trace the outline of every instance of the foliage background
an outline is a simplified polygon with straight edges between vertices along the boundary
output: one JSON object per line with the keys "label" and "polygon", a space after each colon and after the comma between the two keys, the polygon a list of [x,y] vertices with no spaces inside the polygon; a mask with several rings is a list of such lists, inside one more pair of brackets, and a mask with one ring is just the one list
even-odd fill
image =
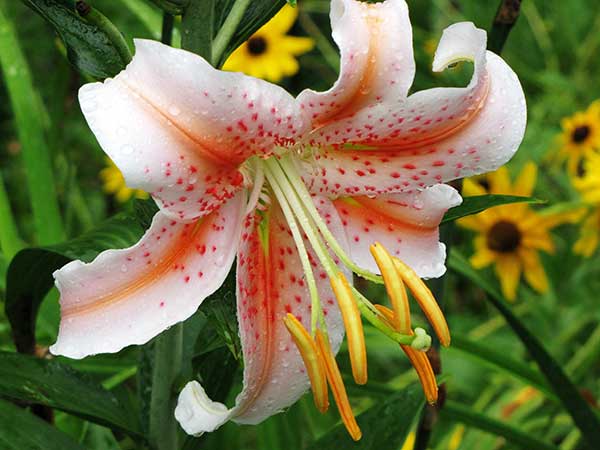
{"label": "foliage background", "polygon": [[[477,450],[523,448],[522,435],[562,450],[585,448],[580,432],[540,373],[519,339],[487,300],[485,290],[473,280],[452,271],[446,279],[444,305],[455,339],[452,348],[441,351],[448,401],[434,427],[429,448]],[[65,49],[49,24],[19,1],[0,0],[0,7],[15,27],[32,76],[34,90],[17,94],[28,97],[33,107],[28,121],[18,124],[8,98],[7,84],[0,77],[0,173],[21,240],[14,246],[56,243],[42,242],[32,215],[19,133],[33,133],[40,124],[48,151],[64,228],[62,238],[73,238],[92,229],[118,212],[134,213],[133,201],[123,206],[103,192],[99,173],[105,165],[103,154],[83,118],[75,96],[80,85],[90,80],[67,63]],[[583,108],[600,96],[600,32],[600,8],[596,0],[524,0],[521,15],[508,40],[502,55],[521,78],[528,101],[529,119],[525,142],[509,166],[514,174],[530,159],[539,165],[540,173],[535,195],[554,208],[579,199],[563,169],[549,163],[548,154],[554,150],[561,119]],[[552,286],[543,296],[521,285],[517,302],[509,308],[544,345],[577,386],[596,415],[600,381],[600,313],[597,296],[600,286],[599,254],[585,260],[570,251],[578,229],[566,224],[553,233],[558,252],[542,257]],[[375,407],[366,423],[381,436],[379,442],[364,441],[361,448],[401,448],[407,433],[417,425],[422,398],[410,388],[417,378],[398,348],[367,328],[370,382],[359,390],[348,385],[357,412]],[[279,449],[336,448],[325,443],[338,419],[335,413],[319,416],[306,395],[296,406],[256,427],[227,426],[197,440],[187,439],[185,448]],[[186,355],[193,356],[186,373],[221,382],[212,384],[215,396],[233,401],[240,382],[240,362],[236,360],[235,321],[231,324],[232,298],[215,298],[186,325]],[[498,5],[496,1],[460,0],[409,0],[418,70],[413,91],[441,85],[464,85],[472,70],[466,63],[439,76],[431,73],[432,48],[447,25],[460,20],[471,20],[479,27],[489,29]],[[150,346],[129,348],[115,355],[102,355],[76,361],[60,358],[59,372],[71,367],[110,391],[130,411],[141,417],[142,429],[147,408]],[[301,14],[292,34],[312,35],[322,42],[311,52],[300,57],[301,71],[280,83],[294,95],[307,86],[321,91],[329,88],[338,75],[330,37],[327,1],[300,0]],[[129,449],[146,445],[138,437],[115,426],[115,420],[85,420],[85,405],[77,408],[55,405],[53,427],[88,449]],[[155,4],[142,0],[96,0],[91,3],[114,23],[131,46],[133,36],[159,39],[162,16]],[[0,365],[0,397],[17,400],[12,392],[28,386],[7,369],[10,355],[15,351],[9,323],[0,307],[0,349],[4,351]],[[39,354],[56,338],[59,316],[56,292],[51,292],[42,304],[35,331]],[[456,228],[452,236],[453,251],[465,255],[472,254],[471,233]],[[6,274],[12,251],[4,247],[0,259],[0,303],[6,300]],[[17,426],[25,427],[29,418],[0,399],[0,417],[18,417]],[[0,448],[10,448],[18,439],[7,432],[7,421],[0,419]],[[491,269],[478,274],[484,281],[498,286]],[[39,386],[30,380],[31,400],[40,401]],[[339,358],[345,376],[349,373],[345,357]],[[366,286],[373,298],[382,294],[373,287]],[[50,442],[59,442],[60,437],[48,434]],[[48,179],[33,180],[43,186]],[[38,376],[48,376],[46,366]],[[83,388],[81,396],[91,395]]]}

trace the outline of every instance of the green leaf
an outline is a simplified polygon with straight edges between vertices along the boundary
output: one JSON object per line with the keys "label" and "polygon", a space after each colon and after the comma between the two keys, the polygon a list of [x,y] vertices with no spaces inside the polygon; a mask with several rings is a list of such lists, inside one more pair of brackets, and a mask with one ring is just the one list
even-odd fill
{"label": "green leaf", "polygon": [[[0,2],[0,63],[4,80],[10,99],[19,141],[22,146],[22,160],[26,175],[25,179],[30,199],[38,242],[44,245],[54,243],[64,239],[63,228],[55,185],[51,151],[46,138],[43,119],[47,113],[36,89],[28,63],[23,52],[16,32],[17,26],[5,13],[5,2]],[[3,249],[12,252],[19,243],[15,242],[13,248]],[[2,228],[9,226],[6,222],[9,218],[4,218]]]}
{"label": "green leaf", "polygon": [[68,58],[72,64],[84,73],[99,78],[112,77],[122,70],[128,62],[127,55],[122,47],[112,34],[78,15],[75,9],[75,0],[21,0],[39,14],[52,25],[66,46]]}
{"label": "green leaf", "polygon": [[0,352],[0,397],[22,402],[40,404],[65,411],[94,422],[118,428],[137,435],[140,429],[139,424],[133,420],[137,415],[126,408],[124,403],[113,393],[105,390],[100,386],[88,380],[81,374],[57,360],[46,360],[16,353]]}
{"label": "green leaf", "polygon": [[369,450],[392,449],[400,448],[416,419],[419,415],[424,405],[424,399],[420,386],[412,385],[402,390],[389,396],[387,400],[368,409],[357,417],[357,421],[363,433],[362,439],[357,442],[351,440],[343,424],[339,424],[308,448],[310,450],[325,450],[346,448],[354,450]]}
{"label": "green leaf", "polygon": [[492,207],[514,203],[531,203],[535,204],[544,203],[544,201],[530,197],[507,195],[487,194],[489,195],[472,196],[464,197],[462,204],[459,205],[448,210],[441,223],[450,222],[465,216],[476,214],[487,209]]}
{"label": "green leaf", "polygon": [[4,450],[84,450],[86,449],[68,436],[32,414],[24,409],[18,407],[7,401],[0,399],[0,447]]}
{"label": "green leaf", "polygon": [[454,422],[459,422],[464,424],[495,435],[504,437],[508,443],[517,445],[524,449],[533,450],[559,450],[555,446],[544,442],[536,438],[532,437],[530,433],[527,433],[497,420],[475,411],[471,408],[454,401],[446,400],[445,404],[440,410],[441,416],[447,420]]}
{"label": "green leaf", "polygon": [[492,285],[470,266],[467,260],[454,248],[448,260],[448,266],[453,270],[466,277],[487,292],[489,300],[505,319],[508,324],[518,336],[538,365],[542,373],[572,418],[574,423],[581,431],[590,448],[595,448],[600,439],[600,420],[580,394],[576,387],[567,376],[559,364],[545,349],[541,343],[512,312],[505,302],[503,297]]}
{"label": "green leaf", "polygon": [[553,399],[557,400],[554,393],[544,379],[542,374],[537,370],[507,355],[506,352],[499,351],[468,339],[468,338],[458,335],[452,335],[452,346],[447,350],[451,351],[456,350],[463,352],[471,357],[511,375],[516,377],[540,390]]}
{"label": "green leaf", "polygon": [[139,240],[144,230],[135,218],[130,215],[121,213],[103,223],[97,228],[77,238],[57,245],[37,248],[30,248],[22,250],[14,257],[9,266],[7,276],[6,299],[5,307],[7,316],[12,326],[13,338],[18,351],[25,353],[32,353],[35,346],[35,325],[38,309],[43,299],[53,285],[52,273],[72,260],[79,259],[88,262],[94,259],[102,250],[114,248],[124,248],[130,246]]}
{"label": "green leaf", "polygon": [[[221,67],[229,55],[261,27],[271,19],[285,4],[287,0],[253,0],[248,5],[243,15],[241,20],[228,40],[224,49],[218,60],[214,62],[216,67]],[[220,30],[237,0],[215,0],[215,30]]]}

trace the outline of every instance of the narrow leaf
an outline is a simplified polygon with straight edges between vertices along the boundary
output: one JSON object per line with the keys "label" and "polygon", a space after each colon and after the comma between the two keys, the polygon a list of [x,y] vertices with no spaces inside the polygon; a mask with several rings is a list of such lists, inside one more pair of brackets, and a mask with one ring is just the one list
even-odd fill
{"label": "narrow leaf", "polygon": [[68,412],[94,422],[112,427],[116,427],[134,434],[139,433],[139,426],[133,419],[137,416],[132,412],[127,410],[123,402],[113,393],[105,390],[100,386],[88,380],[81,374],[57,360],[46,360],[16,353],[0,352],[0,396],[20,402],[40,404]]}
{"label": "narrow leaf", "polygon": [[40,243],[44,245],[60,241],[63,237],[62,221],[59,210],[55,186],[51,156],[51,152],[44,134],[42,103],[34,86],[29,66],[19,44],[15,26],[4,13],[4,4],[0,2],[0,64],[10,99],[15,120],[18,137],[22,147],[23,162],[26,174],[26,182],[29,193],[37,237]]}
{"label": "narrow leaf", "polygon": [[362,439],[357,442],[353,442],[347,433],[343,425],[339,424],[308,448],[312,450],[326,450],[346,448],[356,450],[375,450],[400,448],[416,419],[419,415],[424,405],[424,399],[420,386],[412,385],[394,394],[390,395],[387,400],[368,409],[357,417],[357,421],[363,433]]}
{"label": "narrow leaf", "polygon": [[[221,67],[230,54],[276,14],[285,4],[286,0],[254,0],[249,3],[240,22],[235,29],[235,31],[228,41],[223,53],[215,63],[216,67]],[[227,18],[236,0],[215,0],[215,30],[220,30]]]}
{"label": "narrow leaf", "polygon": [[538,365],[542,373],[572,418],[575,424],[581,431],[590,448],[595,448],[600,440],[600,420],[580,394],[576,387],[567,376],[559,364],[545,349],[541,343],[512,312],[505,302],[502,296],[493,286],[471,267],[465,258],[454,248],[448,260],[449,267],[472,281],[487,292],[489,300],[505,319],[508,324],[518,336]]}
{"label": "narrow leaf", "polygon": [[446,400],[444,407],[440,409],[441,416],[447,420],[454,422],[459,422],[464,424],[495,435],[504,437],[508,443],[516,445],[523,449],[530,450],[558,450],[558,448],[548,443],[542,441],[521,430],[475,411],[471,408],[454,401]]}
{"label": "narrow leaf", "polygon": [[63,41],[67,49],[67,54],[70,61],[74,66],[84,73],[99,78],[104,78],[114,76],[124,68],[128,61],[125,51],[113,42],[109,33],[100,29],[97,25],[90,23],[76,13],[74,0],[21,0],[39,14],[52,25]]}
{"label": "narrow leaf", "polygon": [[489,194],[485,195],[464,197],[462,204],[448,210],[442,221],[442,223],[450,222],[465,216],[476,214],[492,207],[514,203],[534,203],[532,204],[544,203],[543,201],[535,198],[509,195],[504,195]]}
{"label": "narrow leaf", "polygon": [[537,370],[507,355],[505,352],[499,351],[455,334],[452,338],[452,345],[448,350],[452,351],[457,350],[477,360],[518,378],[543,392],[548,396],[556,400],[555,394],[546,382],[542,374]]}
{"label": "narrow leaf", "polygon": [[27,411],[7,401],[0,399],[0,447],[4,450],[84,450],[86,449],[68,436]]}

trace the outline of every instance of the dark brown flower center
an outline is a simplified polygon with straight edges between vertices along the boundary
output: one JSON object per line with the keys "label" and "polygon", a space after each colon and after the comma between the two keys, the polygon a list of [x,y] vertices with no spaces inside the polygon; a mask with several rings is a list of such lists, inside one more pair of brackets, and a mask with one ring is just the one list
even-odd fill
{"label": "dark brown flower center", "polygon": [[267,49],[267,42],[264,38],[259,36],[256,36],[249,39],[247,43],[247,48],[249,53],[253,55],[260,55],[264,53]]}
{"label": "dark brown flower center", "polygon": [[512,222],[501,220],[494,224],[489,230],[487,234],[487,247],[492,250],[503,253],[508,253],[514,251],[519,246],[522,237],[520,232],[516,225]]}
{"label": "dark brown flower center", "polygon": [[590,133],[590,127],[587,125],[582,125],[584,126],[579,126],[574,129],[572,133],[572,138],[573,142],[578,143],[578,144],[583,142],[586,140]]}

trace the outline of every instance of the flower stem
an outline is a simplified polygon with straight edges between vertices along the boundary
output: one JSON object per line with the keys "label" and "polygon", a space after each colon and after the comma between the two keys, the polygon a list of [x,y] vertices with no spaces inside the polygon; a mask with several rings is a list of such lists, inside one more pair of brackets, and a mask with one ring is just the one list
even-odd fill
{"label": "flower stem", "polygon": [[240,23],[247,8],[251,2],[251,0],[236,0],[226,19],[221,28],[218,32],[212,44],[212,54],[211,61],[214,66],[220,61],[239,24]]}
{"label": "flower stem", "polygon": [[38,243],[43,245],[58,242],[64,237],[62,220],[59,210],[51,160],[51,153],[44,135],[40,101],[34,86],[28,64],[23,54],[13,25],[4,12],[0,2],[0,63],[15,118],[18,137],[22,147],[22,156],[26,174],[26,182],[30,197]]}
{"label": "flower stem", "polygon": [[179,448],[178,443],[178,424],[174,415],[174,410],[176,405],[175,388],[174,383],[179,375],[182,367],[183,324],[179,323],[164,332],[156,338],[154,346],[154,356],[152,378],[152,389],[150,407],[149,435],[151,441],[157,450],[171,450]]}
{"label": "flower stem", "polygon": [[500,54],[508,37],[511,30],[519,16],[521,4],[521,0],[502,0],[499,6],[490,31],[488,41],[488,48],[495,53]]}
{"label": "flower stem", "polygon": [[20,239],[11,209],[8,197],[6,193],[1,173],[0,174],[0,249],[9,261],[22,247],[22,244]]}
{"label": "flower stem", "polygon": [[213,28],[215,8],[215,0],[191,0],[183,12],[181,30],[182,48],[197,54],[209,61],[213,61],[213,53],[212,49],[214,32]]}
{"label": "flower stem", "polygon": [[124,66],[130,62],[132,58],[131,52],[122,34],[112,22],[105,16],[97,10],[89,5],[84,0],[78,0],[76,3],[76,7],[78,14],[91,24],[92,24],[99,28],[107,37],[114,46],[120,57]]}

